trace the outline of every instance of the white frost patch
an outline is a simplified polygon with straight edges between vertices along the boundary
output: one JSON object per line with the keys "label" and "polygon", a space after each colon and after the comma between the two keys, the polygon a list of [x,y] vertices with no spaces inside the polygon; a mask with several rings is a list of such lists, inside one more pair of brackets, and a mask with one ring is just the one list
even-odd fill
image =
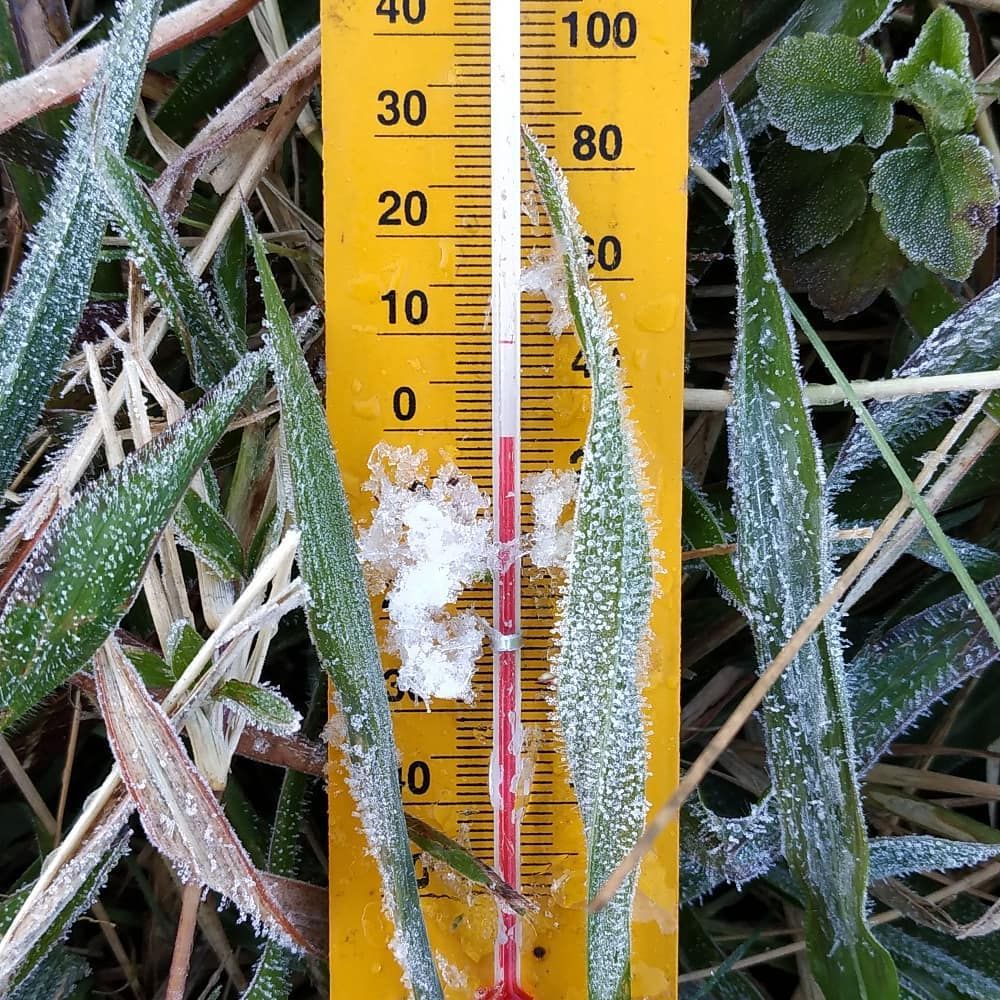
{"label": "white frost patch", "polygon": [[564,517],[568,507],[575,502],[578,485],[578,476],[573,471],[546,471],[525,476],[523,480],[523,489],[531,496],[534,519],[534,530],[529,540],[528,555],[534,565],[542,569],[566,569],[572,548],[573,526],[572,520]]}
{"label": "white frost patch", "polygon": [[368,462],[372,474],[365,486],[379,501],[370,526],[360,534],[359,551],[371,592],[387,594],[388,648],[401,659],[398,687],[427,700],[433,697],[470,700],[472,696],[471,680],[488,626],[479,617],[468,611],[455,611],[454,605],[463,590],[485,577],[496,563],[489,512],[490,500],[453,465],[444,465],[432,480],[428,480],[426,452],[378,444]]}
{"label": "white frost patch", "polygon": [[557,337],[567,330],[573,327],[573,318],[570,306],[566,280],[563,250],[558,237],[554,237],[554,247],[550,254],[544,255],[537,251],[532,252],[530,265],[522,271],[522,293],[542,293],[552,306],[549,322],[549,331]]}

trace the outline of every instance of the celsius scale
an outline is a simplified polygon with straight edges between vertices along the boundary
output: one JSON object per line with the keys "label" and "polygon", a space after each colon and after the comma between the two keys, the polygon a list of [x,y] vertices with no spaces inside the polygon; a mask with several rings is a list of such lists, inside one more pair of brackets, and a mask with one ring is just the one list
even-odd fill
{"label": "celsius scale", "polygon": [[[325,171],[328,416],[356,522],[370,519],[372,499],[363,489],[370,452],[380,442],[426,450],[432,473],[447,457],[492,497],[497,542],[516,556],[494,580],[461,599],[493,625],[495,639],[477,665],[474,703],[436,701],[429,707],[398,688],[392,658],[384,661],[406,811],[459,841],[538,907],[519,918],[413,850],[425,918],[447,998],[574,1000],[587,996],[585,854],[582,826],[562,753],[552,706],[553,621],[558,587],[515,555],[521,533],[531,529],[530,505],[519,484],[525,474],[579,468],[589,411],[589,375],[575,334],[549,332],[550,304],[539,295],[520,295],[520,269],[553,249],[550,231],[520,151],[520,129],[529,128],[565,171],[592,254],[591,279],[604,290],[615,322],[631,413],[648,466],[659,574],[646,687],[650,804],[665,801],[677,782],[679,702],[679,548],[689,49],[689,4],[671,0],[323,0],[323,92]],[[389,944],[393,931],[382,909],[380,881],[335,753],[330,773],[331,992],[333,997],[402,1000],[407,994]],[[642,863],[632,926],[632,997],[671,998],[676,993],[677,829]]]}

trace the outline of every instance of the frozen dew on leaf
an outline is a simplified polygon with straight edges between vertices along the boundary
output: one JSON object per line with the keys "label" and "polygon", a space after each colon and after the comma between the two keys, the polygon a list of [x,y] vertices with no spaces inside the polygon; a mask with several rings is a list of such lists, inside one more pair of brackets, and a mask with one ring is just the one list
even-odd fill
{"label": "frozen dew on leaf", "polygon": [[401,658],[398,686],[427,700],[433,697],[468,700],[472,697],[471,680],[487,627],[473,612],[453,610],[462,591],[487,578],[496,560],[487,497],[456,467],[447,464],[428,480],[426,453],[379,444],[368,461],[372,474],[366,487],[379,501],[370,525],[362,531],[358,548],[371,590],[387,594],[388,650]]}

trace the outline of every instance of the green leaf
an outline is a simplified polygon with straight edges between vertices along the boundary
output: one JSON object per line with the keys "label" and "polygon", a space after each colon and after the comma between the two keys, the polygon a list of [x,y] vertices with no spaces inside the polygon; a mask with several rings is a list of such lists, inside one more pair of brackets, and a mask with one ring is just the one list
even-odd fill
{"label": "green leaf", "polygon": [[[130,831],[126,828],[121,835],[117,835],[104,854],[90,863],[91,867],[72,896],[40,933],[33,936],[33,942],[21,959],[11,966],[9,956],[0,957],[0,995],[7,997],[29,981],[57,945],[69,932],[79,915],[92,905],[112,870],[127,850]],[[6,932],[32,889],[28,886],[6,899],[0,908],[0,932]],[[29,1000],[30,991],[22,1000]]]}
{"label": "green leaf", "polygon": [[840,34],[855,37],[866,37],[876,30],[887,18],[899,0],[805,0],[793,21],[797,32],[813,31],[828,34]]}
{"label": "green leaf", "polygon": [[904,971],[909,965],[928,975],[930,984],[936,989],[946,984],[956,987],[962,996],[976,1000],[995,1000],[1000,994],[1000,951],[977,939],[956,940],[947,935],[907,922],[879,928],[876,935],[899,959]]}
{"label": "green leaf", "polygon": [[407,971],[416,1000],[441,1000],[443,995],[422,916],[398,781],[397,756],[369,600],[362,576],[353,527],[340,473],[320,401],[260,239],[248,215],[247,222],[259,274],[269,328],[268,333],[284,427],[296,519],[302,534],[299,557],[301,573],[312,594],[305,615],[320,662],[331,678],[336,699],[345,724],[349,766],[362,822],[381,874],[386,902],[397,928],[397,954],[407,955]]}
{"label": "green leaf", "polygon": [[245,340],[247,305],[247,288],[246,284],[247,258],[246,231],[241,219],[237,219],[233,223],[219,249],[214,256],[212,267],[215,288],[226,324]]}
{"label": "green leaf", "polygon": [[123,651],[140,675],[145,685],[150,688],[169,688],[177,680],[177,675],[163,659],[152,651],[141,647],[124,645]]}
{"label": "green leaf", "polygon": [[77,989],[83,979],[90,975],[91,968],[84,958],[64,947],[56,947],[51,951],[30,976],[16,989],[7,995],[8,1000],[36,1000],[40,997],[44,997],[48,1000],[70,1000],[77,997],[86,997],[90,995],[89,988],[80,993]]}
{"label": "green leaf", "polygon": [[[292,878],[298,875],[300,852],[300,832],[308,796],[309,780],[305,774],[291,770],[286,770],[279,795],[269,849],[267,869],[271,874]],[[275,942],[269,940],[264,943],[250,983],[242,995],[240,1000],[287,1000],[291,990],[291,971],[298,958]]]}
{"label": "green leaf", "polygon": [[892,64],[889,81],[899,88],[904,99],[916,107],[929,127],[952,133],[962,132],[971,128],[977,114],[974,78],[969,59],[969,37],[961,17],[948,7],[942,6],[931,13],[907,57]]}
{"label": "green leaf", "polygon": [[893,878],[899,878],[920,873],[945,871],[976,866],[993,859],[1000,853],[1000,843],[972,843],[921,835],[898,836],[875,838],[870,842],[870,882],[874,884]]}
{"label": "green leaf", "polygon": [[771,123],[786,132],[789,142],[806,149],[832,150],[849,144],[862,134],[870,146],[877,147],[885,141],[892,129],[893,105],[897,95],[889,82],[879,53],[866,43],[845,35],[827,36],[811,33],[801,37],[790,37],[766,53],[757,72],[761,98]]}
{"label": "green leaf", "polygon": [[765,218],[781,223],[776,228],[774,252],[796,257],[816,247],[825,247],[847,232],[865,211],[868,204],[868,181],[874,161],[874,155],[864,146],[852,145],[830,154],[800,149],[780,141],[770,145],[758,169],[758,189]]}
{"label": "green leaf", "polygon": [[171,669],[178,677],[183,674],[203,646],[204,640],[189,622],[182,619],[173,623],[167,638],[166,657]]}
{"label": "green leaf", "polygon": [[[1000,365],[1000,280],[970,302],[949,316],[929,334],[925,333],[920,343],[894,375],[900,377],[918,377],[992,370]],[[918,442],[920,451],[937,444],[965,396],[961,393],[930,396],[915,396],[872,405],[870,412],[880,432],[892,448],[898,451],[911,442]],[[877,474],[880,453],[866,428],[859,422],[845,440],[830,477],[828,488],[831,494],[842,493],[848,498],[847,487],[863,474],[869,481]],[[894,496],[889,505],[895,502],[898,492],[893,485]],[[927,442],[919,442],[925,436],[929,436]]]}
{"label": "green leaf", "polygon": [[266,731],[282,735],[291,735],[300,729],[301,715],[284,695],[272,688],[235,679],[229,679],[221,686],[217,693],[218,698],[230,704],[246,715],[254,725]]}
{"label": "green leaf", "polygon": [[[682,536],[686,545],[693,549],[706,549],[728,545],[730,540],[717,514],[691,477],[685,473],[682,483],[683,494]],[[733,564],[732,555],[704,557],[704,562],[712,573],[725,596],[738,606],[745,606],[746,596]]]}
{"label": "green leaf", "polygon": [[[640,652],[647,638],[653,579],[649,530],[637,472],[631,430],[625,416],[619,372],[614,354],[615,336],[604,299],[589,286],[586,249],[564,177],[534,138],[525,134],[525,151],[562,256],[566,296],[592,379],[591,409],[574,517],[572,550],[556,628],[560,647],[555,667],[557,712],[586,836],[588,899],[592,898],[641,834],[645,819],[646,738],[639,681]],[[589,995],[593,1000],[617,1000],[630,996],[630,925],[636,878],[634,872],[602,911],[589,915],[587,948]]]}
{"label": "green leaf", "polygon": [[[725,966],[741,957],[738,947],[728,957],[721,949],[693,911],[683,910],[680,921],[679,950],[684,969],[690,971],[712,966],[724,966],[702,983],[695,983],[691,995],[691,1000],[764,1000],[764,996],[750,977],[738,971],[732,971]],[[743,943],[744,948],[750,944],[749,940]]]}
{"label": "green leaf", "polygon": [[[733,217],[738,275],[738,332],[732,379],[733,403],[729,411],[730,473],[737,524],[736,567],[745,588],[750,621],[761,667],[771,661],[829,588],[832,579],[828,513],[823,502],[823,472],[797,366],[795,333],[770,256],[743,141],[731,107],[726,107],[734,202]],[[894,998],[899,994],[893,962],[872,936],[865,917],[868,848],[855,771],[851,720],[844,680],[839,621],[831,614],[803,647],[763,703],[768,759],[789,867],[805,899],[808,952],[812,971],[828,997]]]}
{"label": "green leaf", "polygon": [[895,244],[885,236],[878,212],[870,206],[847,232],[827,246],[813,250],[789,264],[789,272],[796,286],[806,291],[811,303],[833,321],[838,321],[862,311],[872,305],[894,277],[906,267],[906,261]]}
{"label": "green leaf", "polygon": [[259,53],[252,27],[247,19],[242,19],[199,50],[187,49],[195,54],[193,59],[185,68],[176,85],[157,110],[155,123],[176,142],[183,145],[189,142],[194,136],[200,120],[211,116],[236,93],[244,83],[249,65]]}
{"label": "green leaf", "polygon": [[245,575],[245,561],[241,544],[233,529],[219,511],[192,490],[188,490],[174,515],[174,525],[180,540],[221,578],[231,580],[239,579]]}
{"label": "green leaf", "polygon": [[204,388],[210,388],[236,364],[246,351],[246,339],[243,331],[222,320],[215,305],[188,267],[179,243],[148,192],[121,156],[113,150],[103,150],[99,162],[100,178],[111,203],[115,220],[131,244],[133,255],[146,283],[180,335],[188,352],[195,381]]}
{"label": "green leaf", "polygon": [[265,372],[262,355],[249,355],[199,406],[88,489],[50,524],[8,591],[0,616],[0,729],[9,727],[89,660],[119,622],[136,597],[145,568],[162,531],[188,487],[190,480],[218,441],[254,383]]}
{"label": "green leaf", "polygon": [[914,137],[905,148],[885,153],[875,165],[871,186],[874,203],[880,212],[885,232],[897,242],[908,258],[952,279],[965,280],[985,248],[989,233],[996,223],[998,190],[990,155],[974,135],[957,135],[937,141],[923,132]]}
{"label": "green leaf", "polygon": [[65,358],[89,292],[106,223],[104,200],[92,161],[94,149],[123,149],[128,135],[148,49],[150,33],[160,8],[160,0],[124,0],[107,46],[105,60],[74,113],[73,126],[46,211],[38,227],[32,249],[21,268],[16,285],[1,306],[0,321],[0,490],[9,484],[26,439],[33,430]]}
{"label": "green leaf", "polygon": [[[883,755],[893,741],[953,689],[969,678],[980,674],[1000,655],[995,644],[984,628],[980,616],[964,595],[960,594],[904,621],[881,638],[862,647],[849,664],[849,683],[853,704],[858,755],[863,769],[869,768]],[[982,595],[991,610],[1000,612],[1000,582],[999,578],[982,587]]]}
{"label": "green leaf", "polygon": [[406,819],[408,832],[411,840],[422,851],[472,884],[483,888],[512,911],[523,914],[536,908],[528,899],[502,879],[496,871],[480,861],[469,850],[440,831],[412,815],[407,815]]}

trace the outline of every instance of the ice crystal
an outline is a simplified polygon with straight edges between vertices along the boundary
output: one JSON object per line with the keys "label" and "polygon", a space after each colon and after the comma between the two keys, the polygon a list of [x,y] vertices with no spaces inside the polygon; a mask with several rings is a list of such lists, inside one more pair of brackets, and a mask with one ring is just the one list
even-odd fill
{"label": "ice crystal", "polygon": [[573,533],[572,520],[565,517],[566,511],[575,501],[578,485],[578,478],[575,472],[546,470],[523,477],[523,489],[532,497],[533,505],[534,529],[530,536],[527,554],[535,566],[544,569],[565,569],[571,554]]}
{"label": "ice crystal", "polygon": [[446,465],[428,482],[426,453],[379,444],[368,461],[372,476],[365,486],[379,501],[369,527],[362,531],[358,549],[371,587],[376,594],[385,592],[388,617],[387,649],[400,657],[399,689],[410,691],[427,701],[434,697],[468,700],[472,697],[471,681],[487,627],[479,617],[468,611],[454,611],[454,604],[464,590],[485,577],[495,564],[495,552],[488,513],[490,501],[469,478],[452,465]]}

